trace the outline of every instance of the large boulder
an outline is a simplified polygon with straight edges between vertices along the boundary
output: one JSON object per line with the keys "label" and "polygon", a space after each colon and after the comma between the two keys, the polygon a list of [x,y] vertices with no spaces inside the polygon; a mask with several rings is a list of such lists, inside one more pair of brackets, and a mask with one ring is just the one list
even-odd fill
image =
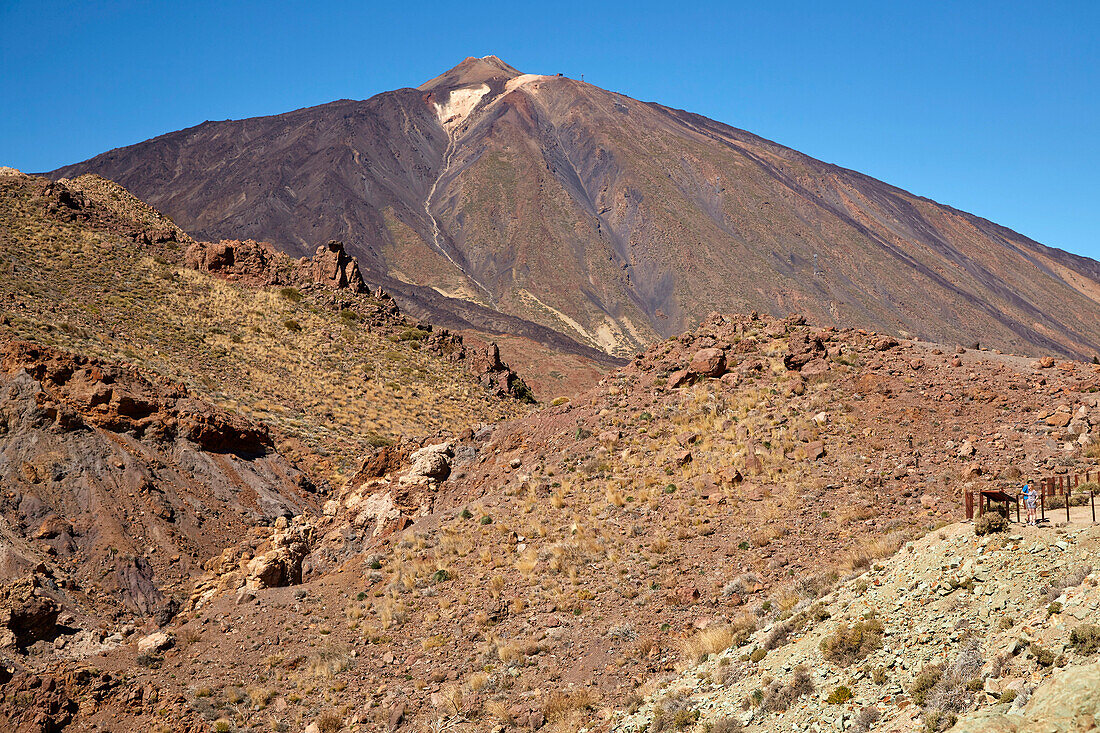
{"label": "large boulder", "polygon": [[691,361],[688,370],[693,374],[706,377],[719,377],[726,372],[726,358],[723,350],[716,348],[703,348],[696,352]]}
{"label": "large boulder", "polygon": [[424,447],[410,455],[410,470],[399,480],[403,483],[434,483],[443,481],[450,475],[451,467],[451,459],[454,455],[453,446],[449,443],[442,443]]}
{"label": "large boulder", "polygon": [[1044,733],[1095,730],[1095,721],[1100,718],[1100,661],[1085,665],[1066,668],[1038,687],[1022,710],[1008,713],[985,711],[964,716],[951,730],[957,733]]}

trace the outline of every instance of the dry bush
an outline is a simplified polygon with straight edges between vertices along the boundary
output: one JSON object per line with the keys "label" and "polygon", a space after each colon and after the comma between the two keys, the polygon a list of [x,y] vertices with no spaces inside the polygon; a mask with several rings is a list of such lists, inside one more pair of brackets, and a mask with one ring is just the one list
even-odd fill
{"label": "dry bush", "polygon": [[903,538],[897,535],[889,535],[884,537],[862,542],[860,546],[845,553],[841,561],[841,566],[852,573],[868,569],[875,560],[891,556],[896,552],[903,543]]}
{"label": "dry bush", "polygon": [[815,689],[809,669],[804,665],[799,665],[792,670],[792,677],[785,686],[774,681],[766,690],[761,705],[765,710],[776,711],[786,711],[792,703],[800,697],[813,694]]}
{"label": "dry bush", "polygon": [[658,700],[654,707],[653,715],[649,730],[659,733],[665,731],[683,730],[693,727],[700,717],[700,711],[695,707],[694,702],[685,692],[679,692],[671,693]]}
{"label": "dry bush", "polygon": [[1072,630],[1070,636],[1070,645],[1078,654],[1092,654],[1100,651],[1100,626],[1093,624],[1082,624]]}
{"label": "dry bush", "polygon": [[1084,581],[1092,572],[1092,567],[1088,565],[1081,565],[1071,570],[1048,585],[1044,587],[1042,591],[1044,602],[1049,603],[1053,601],[1067,588],[1074,587],[1081,585]]}
{"label": "dry bush", "polygon": [[567,691],[554,691],[549,697],[542,710],[544,716],[549,723],[562,723],[568,721],[575,715],[590,709],[595,705],[596,699],[590,691],[582,688],[577,690]]}
{"label": "dry bush", "polygon": [[779,622],[774,625],[766,637],[763,643],[764,649],[770,651],[775,649],[788,643],[791,631],[790,626],[784,622]]}
{"label": "dry bush", "polygon": [[748,596],[752,589],[760,584],[759,577],[752,573],[746,573],[725,584],[722,590],[723,595],[728,597],[736,594],[743,597]]}
{"label": "dry bush", "polygon": [[330,645],[312,655],[306,662],[305,671],[312,677],[324,679],[329,679],[345,670],[351,665],[352,659],[345,649]]}
{"label": "dry bush", "polygon": [[994,512],[988,512],[974,521],[974,531],[976,536],[982,536],[1006,531],[1008,528],[1008,522],[1003,515]]}
{"label": "dry bush", "polygon": [[710,655],[719,653],[731,647],[735,643],[736,635],[731,625],[713,626],[702,630],[680,642],[681,656],[688,664],[697,664],[703,661]]}
{"label": "dry bush", "polygon": [[263,709],[270,701],[274,697],[275,691],[270,688],[258,686],[249,686],[246,691],[249,699],[254,709],[259,710]]}
{"label": "dry bush", "polygon": [[343,718],[334,712],[328,711],[318,717],[315,722],[320,733],[337,733],[343,726]]}
{"label": "dry bush", "polygon": [[498,723],[509,727],[513,725],[515,721],[509,711],[505,702],[498,700],[489,700],[482,706],[487,715]]}

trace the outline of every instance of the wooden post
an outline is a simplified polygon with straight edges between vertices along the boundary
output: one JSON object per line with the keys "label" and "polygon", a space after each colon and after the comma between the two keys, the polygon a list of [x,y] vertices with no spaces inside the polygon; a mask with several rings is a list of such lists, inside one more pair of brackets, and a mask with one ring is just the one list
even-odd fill
{"label": "wooden post", "polygon": [[1095,492],[1090,490],[1090,503],[1092,514],[1092,520],[1095,525],[1096,522],[1095,497]]}
{"label": "wooden post", "polygon": [[1070,491],[1067,486],[1067,489],[1064,496],[1066,512],[1066,518],[1067,526],[1070,522]]}
{"label": "wooden post", "polygon": [[1045,521],[1045,506],[1046,484],[1045,480],[1040,483],[1040,497],[1041,521]]}
{"label": "wooden post", "polygon": [[1019,498],[1018,494],[1015,499],[1017,519],[1017,523],[1020,524],[1020,513]]}

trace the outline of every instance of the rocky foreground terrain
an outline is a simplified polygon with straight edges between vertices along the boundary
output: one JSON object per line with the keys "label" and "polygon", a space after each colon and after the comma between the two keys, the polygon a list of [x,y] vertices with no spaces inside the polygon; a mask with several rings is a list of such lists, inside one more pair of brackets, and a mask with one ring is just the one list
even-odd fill
{"label": "rocky foreground terrain", "polygon": [[797,604],[735,646],[713,653],[727,643],[728,626],[711,626],[684,640],[683,648],[689,663],[682,675],[661,681],[635,712],[617,719],[612,730],[673,730],[677,719],[721,730],[768,731],[898,731],[929,730],[980,731],[1088,730],[1100,712],[1100,574],[1094,571],[1100,561],[1100,528],[1023,528],[1001,535],[975,536],[973,524],[951,524],[904,546],[894,557],[877,563],[811,604]]}
{"label": "rocky foreground terrain", "polygon": [[975,524],[961,523],[964,492],[1083,471],[1100,457],[1100,365],[922,341],[756,313],[710,315],[689,332],[656,342],[582,393],[529,406],[522,381],[490,346],[478,347],[402,314],[337,243],[319,243],[312,257],[292,258],[259,241],[197,242],[119,187],[95,177],[55,183],[12,173],[0,177],[0,250],[7,259],[0,383],[0,728],[7,730],[309,731],[916,730],[1085,730],[1095,711],[1096,529],[1075,524],[975,535]]}

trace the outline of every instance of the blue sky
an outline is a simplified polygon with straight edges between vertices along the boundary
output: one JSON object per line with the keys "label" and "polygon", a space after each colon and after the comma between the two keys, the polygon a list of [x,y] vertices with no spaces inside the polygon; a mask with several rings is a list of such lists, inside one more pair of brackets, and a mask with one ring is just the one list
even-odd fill
{"label": "blue sky", "polygon": [[434,3],[268,2],[0,2],[0,165],[42,171],[206,120],[272,114],[342,98],[365,98],[381,91],[418,84],[471,55],[496,54],[523,71],[567,74],[637,98],[695,111],[1011,227],[1045,244],[1100,259],[1100,2],[771,2],[695,4],[672,2]]}

